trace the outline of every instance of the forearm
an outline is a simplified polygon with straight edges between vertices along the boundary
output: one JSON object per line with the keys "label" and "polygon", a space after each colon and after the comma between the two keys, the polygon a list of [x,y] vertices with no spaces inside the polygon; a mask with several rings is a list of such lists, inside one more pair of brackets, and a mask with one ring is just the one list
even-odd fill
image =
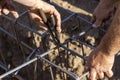
{"label": "forearm", "polygon": [[30,8],[33,8],[38,6],[39,4],[39,6],[43,4],[43,1],[41,0],[12,0],[14,1],[21,4],[26,6]]}
{"label": "forearm", "polygon": [[115,55],[120,49],[120,4],[119,6],[114,17],[111,25],[109,29],[103,38],[99,46],[101,50],[105,53],[109,55]]}
{"label": "forearm", "polygon": [[120,0],[100,0],[100,4],[102,4],[104,6],[109,6],[113,7],[116,2],[120,1]]}

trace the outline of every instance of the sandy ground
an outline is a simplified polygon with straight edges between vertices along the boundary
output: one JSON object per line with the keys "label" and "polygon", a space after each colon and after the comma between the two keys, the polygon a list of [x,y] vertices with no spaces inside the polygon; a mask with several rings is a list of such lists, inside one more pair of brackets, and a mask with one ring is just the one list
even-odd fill
{"label": "sandy ground", "polygon": [[[6,65],[10,65],[12,69],[13,68],[23,63],[23,60],[28,56],[31,51],[26,48],[23,45],[21,49],[16,42],[11,38],[1,32],[0,31],[1,36],[0,37],[0,47],[1,49],[0,54],[1,52],[0,58]],[[57,80],[75,80],[69,76],[61,71],[60,71],[54,67],[53,67],[41,60],[38,61],[22,69],[18,74],[24,78],[24,80],[52,80],[51,77],[51,73],[50,75],[51,70],[53,71],[54,79]],[[42,39],[38,35],[34,34],[27,30],[22,28],[18,28],[20,26],[18,25],[12,24],[12,23],[5,19],[1,17],[0,21],[0,25],[2,26],[10,32],[15,35],[14,28],[12,27],[17,27],[17,32],[19,32],[18,36],[20,40],[24,41],[25,42],[34,48],[40,48],[38,49],[42,52],[44,52],[49,49],[54,47],[55,45],[47,40],[47,37],[46,37]],[[83,59],[79,58],[78,56],[74,55],[67,51],[62,48],[60,48],[59,51],[57,50],[45,57],[54,63],[69,71],[73,72],[79,76],[83,74],[84,72],[84,63]],[[52,0],[53,2],[62,7],[66,9],[76,13],[82,17],[90,21],[92,14],[93,10],[94,10],[98,3],[98,1],[94,0]],[[80,20],[75,16],[73,16],[67,21],[63,23],[62,24],[62,33],[58,36],[60,36],[60,41],[63,42],[69,37],[70,37],[78,33],[91,26],[89,24],[84,22]],[[82,41],[92,46],[97,46],[103,34],[100,30],[90,30],[87,34],[77,39],[78,40]],[[87,46],[83,45],[82,46],[79,42],[74,41],[67,43],[65,46],[73,50],[81,55],[89,55],[89,53],[93,50]],[[18,21],[36,30],[41,33],[45,32],[43,31],[45,30],[41,30],[41,28],[29,18],[28,14],[24,15],[26,16],[21,17]],[[57,7],[56,7],[60,13],[63,20],[70,15],[70,14],[64,11]],[[18,4],[16,4],[16,8],[18,11],[20,13],[26,10],[25,8]],[[116,72],[115,77],[114,77],[110,80],[118,80],[119,72]],[[7,78],[4,80],[18,80],[15,78]],[[4,73],[4,72],[1,68],[0,70],[0,74]],[[115,67],[117,68],[113,68],[119,70],[119,66]],[[83,78],[82,80],[87,80],[87,78]],[[37,71],[35,66],[35,65],[37,65]],[[5,56],[5,60],[3,59]],[[5,53],[7,54],[2,54]]]}

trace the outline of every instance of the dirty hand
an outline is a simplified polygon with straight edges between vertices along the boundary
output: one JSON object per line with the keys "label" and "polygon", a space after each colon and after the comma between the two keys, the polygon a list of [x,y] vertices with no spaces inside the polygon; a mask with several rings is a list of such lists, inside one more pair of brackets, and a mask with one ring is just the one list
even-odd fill
{"label": "dirty hand", "polygon": [[41,0],[39,0],[40,2],[41,3],[37,3],[33,8],[34,10],[31,12],[30,13],[31,16],[39,25],[40,23],[41,27],[43,27],[46,31],[47,27],[42,20],[39,13],[38,9],[42,9],[46,15],[54,15],[56,20],[56,30],[59,32],[61,32],[61,18],[59,13],[55,8],[55,7]]}
{"label": "dirty hand", "polygon": [[2,14],[6,15],[10,13],[11,12],[13,16],[17,18],[18,17],[18,13],[17,13],[12,5],[12,4],[11,0],[0,0],[0,16]]}
{"label": "dirty hand", "polygon": [[99,51],[101,50],[97,47],[90,55],[87,59],[86,66],[85,66],[87,70],[90,70],[90,77],[89,75],[90,80],[98,80],[95,78],[100,78],[100,79],[104,78],[104,72],[108,77],[112,77],[113,76],[112,67],[114,63],[114,56],[108,55],[106,55],[106,53]]}
{"label": "dirty hand", "polygon": [[114,8],[113,10],[113,6],[110,6],[109,4],[109,6],[104,3],[100,2],[96,8],[93,13],[93,16],[91,21],[93,22],[93,27],[96,28],[103,26],[104,26],[105,22],[104,24],[105,20],[109,19],[112,15]]}

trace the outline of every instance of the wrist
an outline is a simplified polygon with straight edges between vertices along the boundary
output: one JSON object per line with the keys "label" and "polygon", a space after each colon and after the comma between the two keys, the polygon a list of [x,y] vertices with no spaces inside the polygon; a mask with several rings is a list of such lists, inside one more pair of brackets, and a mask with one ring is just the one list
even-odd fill
{"label": "wrist", "polygon": [[36,0],[36,2],[32,7],[31,5],[31,9],[34,9],[32,10],[37,9],[41,9],[42,4],[43,6],[43,1],[39,0]]}

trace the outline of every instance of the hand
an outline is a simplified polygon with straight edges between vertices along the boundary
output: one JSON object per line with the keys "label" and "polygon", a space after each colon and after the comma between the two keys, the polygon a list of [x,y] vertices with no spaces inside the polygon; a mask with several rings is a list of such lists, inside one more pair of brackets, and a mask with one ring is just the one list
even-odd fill
{"label": "hand", "polygon": [[6,15],[10,13],[8,12],[11,12],[13,16],[17,18],[18,17],[18,13],[17,13],[12,5],[12,4],[11,0],[0,0],[0,16],[2,14]]}
{"label": "hand", "polygon": [[97,47],[90,55],[87,59],[86,68],[90,70],[90,80],[96,80],[96,76],[97,77],[101,79],[104,78],[104,72],[108,77],[112,77],[113,73],[112,71],[112,67],[114,63],[114,56],[112,56],[106,55],[106,53],[99,51],[101,50]]}
{"label": "hand", "polygon": [[32,7],[36,9],[35,10],[31,12],[30,13],[31,17],[39,24],[42,26],[40,27],[43,27],[46,31],[47,27],[42,20],[40,16],[39,11],[36,10],[38,9],[42,9],[45,13],[47,15],[54,15],[56,20],[56,30],[59,32],[61,32],[61,18],[59,13],[55,8],[55,7],[47,3],[40,0],[39,1],[41,2],[35,5],[37,6]]}
{"label": "hand", "polygon": [[110,19],[110,18],[113,14],[114,8],[113,10],[113,6],[109,5],[109,6],[104,3],[100,2],[96,8],[93,13],[92,22],[94,23],[93,26],[93,27],[97,28],[101,26],[104,26],[105,22],[105,20]]}

